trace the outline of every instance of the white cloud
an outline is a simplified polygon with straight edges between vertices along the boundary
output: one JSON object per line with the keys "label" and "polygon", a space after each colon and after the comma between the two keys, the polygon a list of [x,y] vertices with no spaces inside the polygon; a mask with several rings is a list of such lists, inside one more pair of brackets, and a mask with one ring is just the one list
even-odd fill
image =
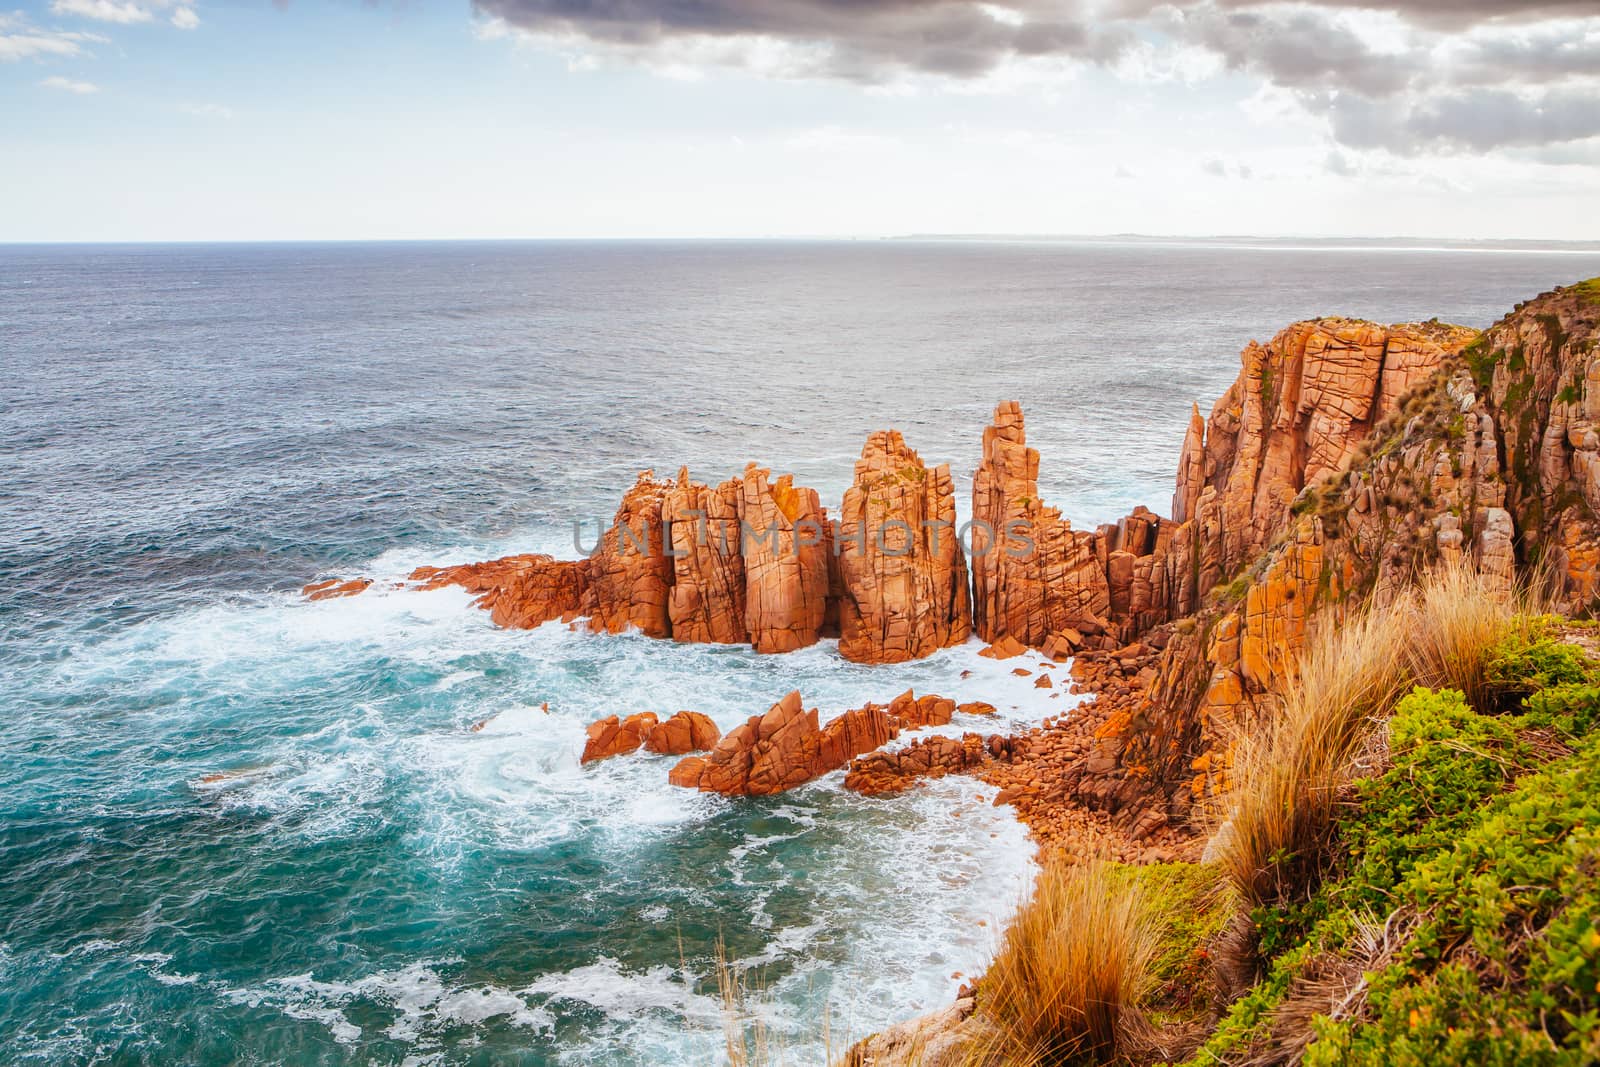
{"label": "white cloud", "polygon": [[45,56],[74,57],[85,54],[85,45],[91,43],[106,43],[106,38],[94,34],[42,29],[33,26],[19,13],[9,16],[0,13],[0,62]]}
{"label": "white cloud", "polygon": [[52,0],[51,12],[58,15],[74,16],[121,24],[150,22],[153,16],[149,9],[127,0]]}
{"label": "white cloud", "polygon": [[197,28],[200,24],[200,19],[192,7],[180,6],[171,15],[171,23],[178,28],[186,30]]}
{"label": "white cloud", "polygon": [[236,115],[233,110],[225,106],[212,103],[198,104],[191,104],[185,103],[178,108],[184,113],[197,117],[230,120]]}
{"label": "white cloud", "polygon": [[99,92],[98,86],[86,81],[75,80],[60,76],[50,76],[37,83],[42,87],[80,95],[87,95]]}

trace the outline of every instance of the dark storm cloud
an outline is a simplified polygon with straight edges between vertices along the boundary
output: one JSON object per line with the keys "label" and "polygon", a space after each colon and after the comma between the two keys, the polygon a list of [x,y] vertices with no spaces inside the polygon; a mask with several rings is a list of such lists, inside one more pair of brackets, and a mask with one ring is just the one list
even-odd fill
{"label": "dark storm cloud", "polygon": [[[1595,0],[1318,0],[1325,6],[1335,8],[1362,8],[1395,12],[1413,24],[1447,30],[1455,30],[1486,22],[1513,23],[1564,17],[1584,17],[1596,14]],[[1235,8],[1256,6],[1256,0],[1221,0],[1224,6]]]}
{"label": "dark storm cloud", "polygon": [[1382,148],[1399,155],[1412,156],[1442,152],[1483,152],[1500,148],[1530,148],[1575,142],[1600,136],[1600,96],[1592,91],[1565,89],[1526,95],[1506,89],[1481,89],[1408,101],[1397,107],[1395,102],[1343,96],[1323,102],[1337,140],[1351,148]]}
{"label": "dark storm cloud", "polygon": [[[761,38],[796,46],[786,73],[872,84],[915,72],[964,79],[980,77],[1017,58],[1054,57],[1110,66],[1135,48],[1166,43],[1198,48],[1217,56],[1230,71],[1254,76],[1295,94],[1312,113],[1326,117],[1334,139],[1347,149],[1381,148],[1404,155],[1560,145],[1600,136],[1600,0],[1320,0],[1316,3],[1260,3],[1241,0],[900,0],[474,0],[476,11],[522,31],[659,57],[694,56],[690,43],[714,40],[738,47]],[[1402,20],[1380,47],[1351,28],[1350,7],[1397,13]],[[1540,23],[1541,18],[1588,15],[1588,21]]]}
{"label": "dark storm cloud", "polygon": [[[878,81],[908,69],[960,78],[981,76],[1013,56],[1072,56],[1103,61],[1114,57],[1130,38],[1127,29],[1117,25],[1094,27],[1069,4],[1035,2],[989,5],[970,0],[606,0],[475,0],[475,10],[526,31],[572,37],[625,48],[655,47],[685,38],[771,38],[794,44],[818,46],[824,51],[813,73],[855,81]],[[995,11],[1011,12],[1016,18],[996,17]]]}

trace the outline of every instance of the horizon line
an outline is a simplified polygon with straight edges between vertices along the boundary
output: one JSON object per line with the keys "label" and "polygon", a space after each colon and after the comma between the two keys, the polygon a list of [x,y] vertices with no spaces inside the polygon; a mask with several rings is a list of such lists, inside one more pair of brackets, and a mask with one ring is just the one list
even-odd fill
{"label": "horizon line", "polygon": [[842,244],[861,243],[1019,243],[1214,244],[1236,246],[1259,243],[1277,250],[1294,250],[1293,245],[1310,246],[1308,250],[1331,251],[1342,245],[1403,251],[1489,251],[1600,254],[1600,239],[1571,239],[1329,234],[1164,234],[1124,232],[1106,234],[914,232],[898,234],[683,236],[351,237],[112,239],[0,240],[0,248],[273,245],[484,244],[545,243],[549,244],[788,243]]}

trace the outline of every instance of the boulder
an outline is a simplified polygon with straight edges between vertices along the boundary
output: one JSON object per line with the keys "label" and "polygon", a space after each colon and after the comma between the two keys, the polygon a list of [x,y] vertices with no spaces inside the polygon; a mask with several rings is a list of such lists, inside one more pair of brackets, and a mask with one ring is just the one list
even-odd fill
{"label": "boulder", "polygon": [[720,739],[720,730],[710,718],[702,713],[690,711],[680,711],[649,730],[644,736],[644,747],[648,752],[664,755],[679,755],[713,749]]}
{"label": "boulder", "polygon": [[916,741],[897,751],[873,751],[852,761],[844,783],[846,787],[866,795],[879,795],[903,791],[922,778],[935,778],[972,769],[988,759],[984,737],[968,732],[959,739],[937,735]]}
{"label": "boulder", "polygon": [[892,701],[887,709],[887,713],[899,728],[912,729],[949,724],[956,709],[955,701],[932,694],[917,698],[912,690],[908,689]]}
{"label": "boulder", "polygon": [[978,656],[998,660],[1010,659],[1027,653],[1027,647],[1016,638],[1008,634],[1002,634],[995,642],[979,651]]}
{"label": "boulder", "polygon": [[579,761],[584,764],[636,751],[644,744],[645,738],[657,725],[657,716],[652,712],[644,712],[631,715],[624,719],[614,715],[598,720],[587,728],[587,740]]}

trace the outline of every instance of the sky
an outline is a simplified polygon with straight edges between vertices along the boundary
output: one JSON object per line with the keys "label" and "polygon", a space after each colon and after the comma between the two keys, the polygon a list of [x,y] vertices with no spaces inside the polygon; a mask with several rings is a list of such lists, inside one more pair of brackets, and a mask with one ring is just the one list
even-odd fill
{"label": "sky", "polygon": [[1303,4],[1215,0],[85,0],[0,1],[0,241],[856,236],[919,234],[1219,234],[1600,240],[1600,0],[1331,0]]}

